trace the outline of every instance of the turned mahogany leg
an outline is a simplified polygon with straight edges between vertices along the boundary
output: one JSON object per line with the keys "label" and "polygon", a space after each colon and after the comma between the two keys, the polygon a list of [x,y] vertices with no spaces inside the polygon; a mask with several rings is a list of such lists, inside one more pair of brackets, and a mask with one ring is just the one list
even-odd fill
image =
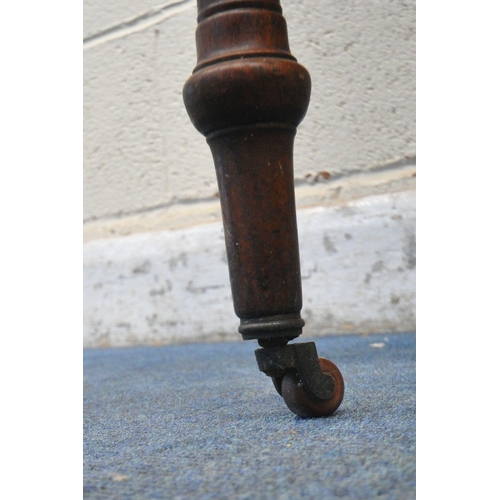
{"label": "turned mahogany leg", "polygon": [[332,362],[318,357],[314,343],[287,344],[301,334],[304,322],[300,315],[302,304],[301,280],[293,179],[293,145],[296,128],[306,114],[310,95],[310,75],[290,53],[286,24],[279,0],[198,0],[198,26],[196,32],[197,64],[183,91],[186,108],[194,125],[206,138],[212,152],[219,186],[234,310],[241,321],[239,330],[244,340],[257,339],[261,347],[255,352],[259,369],[272,377],[276,388],[292,411],[303,417],[325,416],[334,412],[341,403],[344,389],[342,374]]}

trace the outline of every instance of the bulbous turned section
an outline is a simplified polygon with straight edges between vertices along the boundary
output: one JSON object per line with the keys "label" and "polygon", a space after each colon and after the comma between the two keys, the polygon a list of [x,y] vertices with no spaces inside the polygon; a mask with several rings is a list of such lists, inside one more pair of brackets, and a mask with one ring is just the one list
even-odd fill
{"label": "bulbous turned section", "polygon": [[185,105],[192,122],[199,131],[204,135],[226,128],[257,123],[284,123],[296,127],[302,120],[306,113],[309,101],[311,84],[307,70],[295,62],[274,57],[263,58],[259,57],[225,61],[205,67],[194,73],[185,84],[183,93]]}
{"label": "bulbous turned section", "polygon": [[239,330],[245,339],[267,339],[279,337],[291,339],[300,335],[304,321],[299,317],[302,304],[300,268],[293,179],[293,143],[297,125],[303,120],[309,103],[311,85],[309,73],[290,53],[286,23],[278,0],[198,0],[199,22],[196,33],[198,63],[183,89],[184,102],[191,120],[197,129],[206,136],[213,155],[220,193],[230,276],[235,312],[242,321]]}
{"label": "bulbous turned section", "polygon": [[285,123],[296,126],[303,120],[309,103],[311,83],[309,74],[305,68],[296,62],[289,49],[286,22],[282,15],[279,1],[225,0],[198,0],[199,22],[196,32],[196,42],[198,59],[192,75],[185,84],[183,91],[185,106],[194,125],[205,136],[212,132],[226,128],[255,123]]}

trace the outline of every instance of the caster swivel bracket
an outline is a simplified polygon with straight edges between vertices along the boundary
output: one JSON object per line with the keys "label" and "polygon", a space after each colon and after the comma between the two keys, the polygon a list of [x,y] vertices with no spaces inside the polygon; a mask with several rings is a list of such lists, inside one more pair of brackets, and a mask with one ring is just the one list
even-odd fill
{"label": "caster swivel bracket", "polygon": [[281,378],[289,371],[296,370],[305,389],[309,395],[321,400],[327,400],[331,398],[334,392],[335,387],[333,378],[327,374],[323,373],[320,367],[317,351],[314,342],[307,342],[274,347],[256,349],[255,354],[259,370],[263,372],[267,375],[275,379]]}

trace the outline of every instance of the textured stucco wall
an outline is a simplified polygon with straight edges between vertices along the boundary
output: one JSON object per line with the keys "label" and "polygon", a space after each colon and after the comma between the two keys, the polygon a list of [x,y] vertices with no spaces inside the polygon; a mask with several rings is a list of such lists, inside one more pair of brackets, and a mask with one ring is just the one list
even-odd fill
{"label": "textured stucco wall", "polygon": [[[220,211],[215,174],[209,148],[189,120],[183,104],[182,89],[195,64],[196,0],[172,0],[168,2],[120,0],[103,2],[84,0],[84,346],[148,344],[204,339],[236,338],[237,319],[232,309],[223,254]],[[415,1],[371,0],[282,0],[292,52],[309,71],[313,82],[310,108],[296,135],[294,164],[304,290],[304,314],[307,334],[404,331],[415,328]]]}
{"label": "textured stucco wall", "polygon": [[[85,0],[84,9],[84,219],[89,221],[135,213],[155,208],[167,208],[173,204],[213,199],[217,189],[211,156],[203,137],[196,132],[189,121],[182,102],[182,88],[196,62],[194,35],[196,24],[196,3],[192,0],[156,5],[154,1],[138,2],[127,0],[100,2]],[[295,174],[298,181],[314,178],[320,172],[327,172],[333,177],[356,172],[366,172],[415,156],[415,2],[383,0],[285,1],[281,3],[287,20],[292,52],[311,73],[313,88],[309,111],[297,135],[295,153]]]}

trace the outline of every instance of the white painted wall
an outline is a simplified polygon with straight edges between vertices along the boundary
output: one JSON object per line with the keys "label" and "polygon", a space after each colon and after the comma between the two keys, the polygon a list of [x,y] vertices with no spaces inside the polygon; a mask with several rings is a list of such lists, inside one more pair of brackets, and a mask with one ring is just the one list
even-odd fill
{"label": "white painted wall", "polygon": [[[214,307],[192,293],[190,304],[201,307],[200,320],[185,319],[186,328],[169,326],[167,334],[146,321],[160,307],[182,315],[182,305],[174,306],[173,298],[161,303],[161,295],[136,292],[136,303],[122,297],[128,293],[106,277],[106,262],[131,267],[136,238],[151,238],[152,243],[162,238],[164,255],[175,259],[174,243],[176,231],[187,231],[195,240],[207,230],[204,224],[220,224],[216,179],[208,146],[189,121],[182,100],[182,88],[195,64],[196,1],[184,0],[167,2],[119,0],[103,2],[84,0],[84,228],[85,256],[85,337],[88,345],[164,342],[193,338],[188,329],[208,339],[233,335],[237,321],[232,312],[222,314],[226,319],[199,324]],[[295,155],[297,207],[306,211],[315,206],[341,208],[370,196],[401,192],[414,197],[415,129],[415,2],[384,0],[281,0],[287,22],[292,53],[311,73],[313,87],[309,111],[297,133]],[[373,280],[374,294],[358,293],[360,308],[371,312],[346,330],[340,321],[330,321],[330,332],[381,330],[392,331],[414,328],[414,296],[410,292],[414,271],[403,267],[404,271],[392,274],[389,282]],[[404,313],[388,315],[368,305],[374,296],[385,296],[397,280],[405,283]],[[399,241],[386,235],[398,249],[404,248],[414,225],[414,210],[399,204],[396,215],[406,222]],[[332,292],[323,281],[314,281],[313,304],[303,303],[313,311],[322,309],[317,297]],[[330,317],[344,317],[338,302],[330,302]],[[370,260],[369,252],[357,263],[359,276],[367,274],[364,258]],[[375,212],[368,210],[364,224],[377,225]],[[101,245],[113,245],[113,258],[104,255]],[[321,212],[311,212],[311,228]],[[195,272],[211,281],[202,266]],[[324,272],[338,273],[341,262]],[[190,273],[174,276],[183,284]],[[307,253],[307,242],[300,241],[302,254]],[[136,320],[125,317],[135,309]],[[334,231],[336,222],[332,218],[329,230]],[[370,248],[374,243],[367,239],[363,244]],[[220,296],[221,304],[228,300],[227,295]]]}
{"label": "white painted wall", "polygon": [[[96,240],[87,244],[84,253],[84,316],[85,346],[91,347],[196,341],[238,339],[237,329],[239,322],[233,311],[222,227],[219,222],[182,229],[135,234],[127,237]],[[369,196],[342,205],[304,209],[298,212],[299,238],[301,242],[301,268],[304,304],[302,315],[306,322],[303,336],[339,333],[365,333],[413,330],[415,325],[415,199],[411,190],[395,193]]]}

